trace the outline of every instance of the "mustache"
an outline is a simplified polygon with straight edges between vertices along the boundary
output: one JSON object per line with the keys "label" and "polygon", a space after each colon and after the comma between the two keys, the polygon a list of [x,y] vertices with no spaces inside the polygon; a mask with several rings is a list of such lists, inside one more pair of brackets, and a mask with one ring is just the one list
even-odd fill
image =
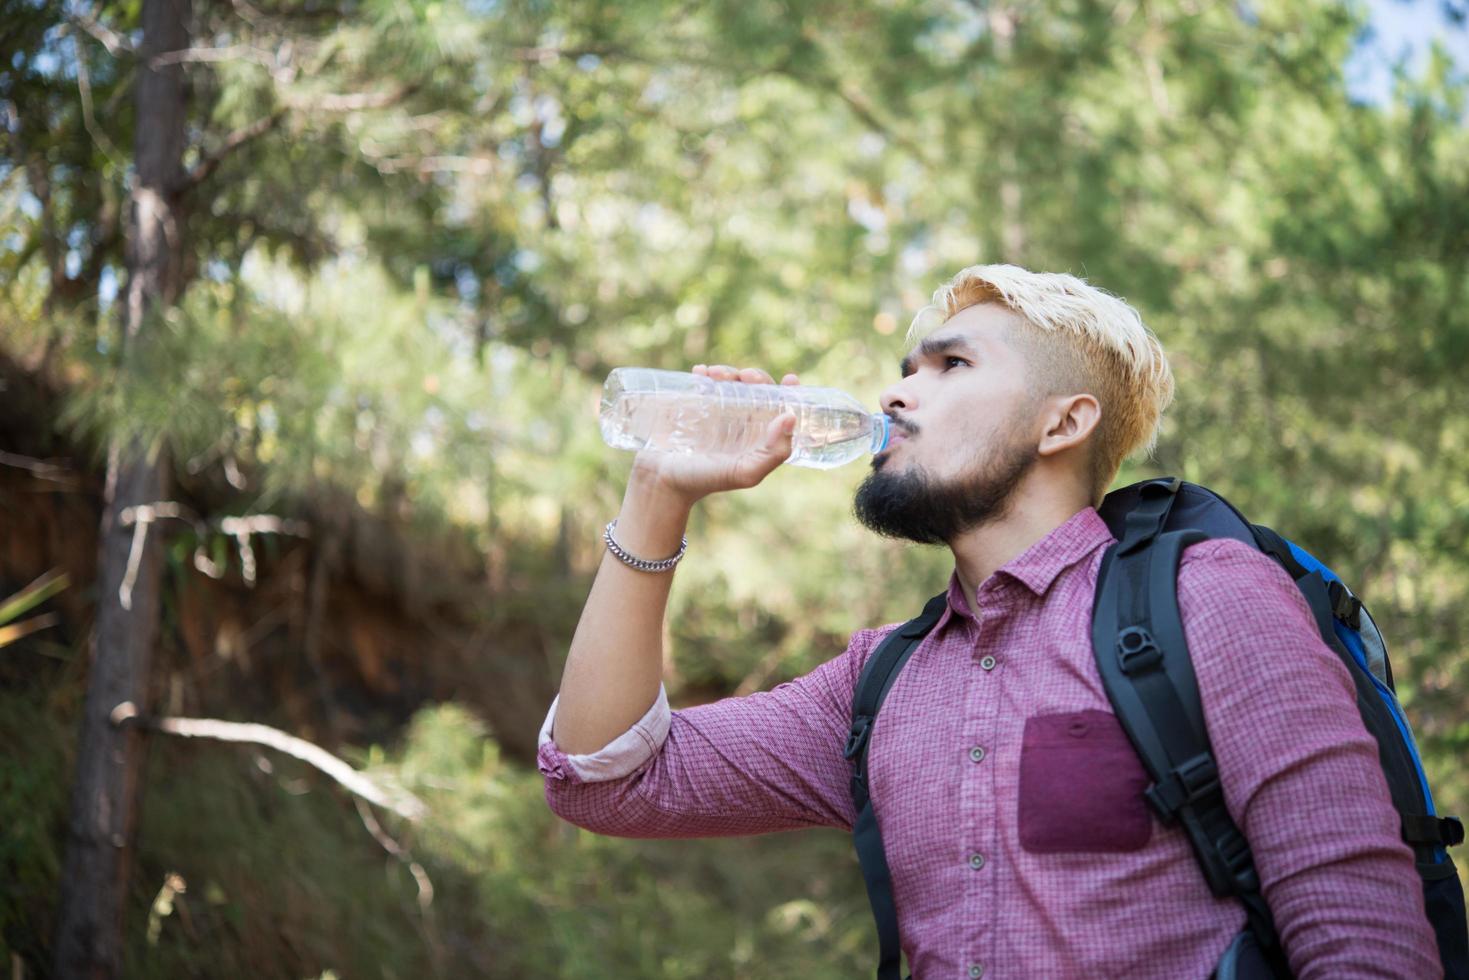
{"label": "mustache", "polygon": [[920,428],[910,420],[894,414],[887,413],[893,427],[901,431],[906,435],[911,436],[917,435],[920,431]]}

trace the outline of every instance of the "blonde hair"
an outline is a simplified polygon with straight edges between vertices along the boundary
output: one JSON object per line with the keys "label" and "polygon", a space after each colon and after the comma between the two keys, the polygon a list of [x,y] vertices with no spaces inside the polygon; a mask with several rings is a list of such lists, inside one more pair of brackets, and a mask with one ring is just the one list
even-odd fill
{"label": "blonde hair", "polygon": [[1174,382],[1167,358],[1156,336],[1144,325],[1137,310],[1119,298],[1072,275],[1033,272],[1011,265],[979,265],[964,269],[933,294],[932,304],[918,312],[909,331],[910,343],[968,307],[994,301],[1017,315],[1024,325],[1008,338],[1026,357],[1033,398],[1085,392],[1097,397],[1102,416],[1091,439],[1090,472],[1093,505],[1099,503],[1125,460],[1140,450],[1149,457],[1155,452],[1161,417],[1173,399]]}

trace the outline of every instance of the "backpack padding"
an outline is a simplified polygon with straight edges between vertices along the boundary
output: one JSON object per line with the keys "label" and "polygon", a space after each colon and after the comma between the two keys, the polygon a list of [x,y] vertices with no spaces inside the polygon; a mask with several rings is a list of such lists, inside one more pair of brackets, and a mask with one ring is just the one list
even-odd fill
{"label": "backpack padding", "polygon": [[[1249,522],[1225,498],[1201,486],[1180,481],[1160,532],[1187,529],[1201,530],[1211,538],[1231,538],[1258,547]],[[1098,512],[1115,538],[1120,542],[1125,538],[1127,514],[1137,508],[1151,485],[1167,485],[1168,480],[1149,480],[1116,490],[1106,495]]]}
{"label": "backpack padding", "polygon": [[851,789],[856,815],[853,829],[854,843],[877,928],[879,943],[878,980],[898,980],[900,973],[901,944],[890,870],[886,860],[880,831],[867,787],[867,758],[873,726],[882,703],[904,665],[935,625],[947,606],[946,592],[931,598],[919,616],[891,632],[870,656],[859,677],[853,698],[852,725],[843,753],[852,765]]}

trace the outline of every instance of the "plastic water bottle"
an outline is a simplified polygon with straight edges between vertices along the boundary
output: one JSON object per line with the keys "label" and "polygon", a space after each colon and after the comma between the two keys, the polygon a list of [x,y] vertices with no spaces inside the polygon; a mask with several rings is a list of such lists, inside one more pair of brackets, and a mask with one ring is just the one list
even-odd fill
{"label": "plastic water bottle", "polygon": [[646,449],[685,454],[738,454],[759,444],[770,422],[788,409],[797,414],[789,463],[812,468],[830,469],[886,447],[891,425],[887,415],[868,412],[854,396],[831,388],[719,381],[689,373],[643,368],[619,368],[612,371],[605,384],[600,408],[600,428],[607,445],[628,450]]}

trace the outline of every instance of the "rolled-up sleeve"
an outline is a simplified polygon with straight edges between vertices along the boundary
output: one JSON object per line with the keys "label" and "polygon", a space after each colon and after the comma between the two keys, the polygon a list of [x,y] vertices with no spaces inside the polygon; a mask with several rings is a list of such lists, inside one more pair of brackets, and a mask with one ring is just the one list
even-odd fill
{"label": "rolled-up sleeve", "polygon": [[1179,603],[1227,806],[1251,845],[1263,890],[1295,975],[1300,978],[1439,977],[1441,968],[1411,850],[1403,842],[1373,737],[1364,729],[1348,669],[1322,639],[1305,599],[1278,564],[1241,542],[1217,539],[1188,548],[1179,573]]}
{"label": "rolled-up sleeve", "polygon": [[545,778],[547,805],[562,818],[585,829],[614,836],[661,838],[745,835],[819,826],[850,828],[855,816],[849,792],[850,766],[843,754],[855,684],[865,659],[889,628],[856,632],[845,652],[805,675],[767,691],[670,712],[664,692],[639,722],[596,754],[567,756],[550,737],[555,705],[541,731],[538,765]]}
{"label": "rolled-up sleeve", "polygon": [[559,696],[554,699],[539,734],[538,770],[549,778],[570,778],[583,782],[596,782],[622,778],[636,772],[655,756],[667,737],[671,719],[665,688],[661,684],[654,704],[632,727],[595,754],[568,755],[555,744],[552,733]]}

